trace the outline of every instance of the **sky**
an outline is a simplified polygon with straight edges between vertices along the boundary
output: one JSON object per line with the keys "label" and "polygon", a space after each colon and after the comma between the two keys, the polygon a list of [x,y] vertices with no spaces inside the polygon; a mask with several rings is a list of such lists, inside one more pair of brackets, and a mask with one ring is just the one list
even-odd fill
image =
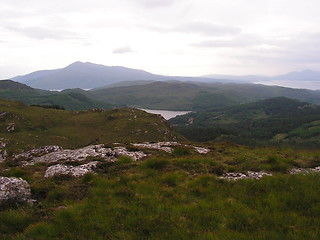
{"label": "sky", "polygon": [[144,70],[157,74],[176,76],[200,76],[210,74],[223,74],[242,75],[253,74],[269,76],[307,69],[320,70],[320,0],[314,0],[66,0],[2,0],[0,6],[0,79],[8,78],[29,73],[38,70],[62,68],[76,61],[90,62],[110,66],[122,66]]}

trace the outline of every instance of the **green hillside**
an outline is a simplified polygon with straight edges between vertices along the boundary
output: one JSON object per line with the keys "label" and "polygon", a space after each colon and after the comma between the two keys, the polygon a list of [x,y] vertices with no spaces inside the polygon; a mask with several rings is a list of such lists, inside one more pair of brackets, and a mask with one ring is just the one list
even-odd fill
{"label": "green hillside", "polygon": [[110,104],[97,101],[92,99],[84,94],[82,94],[86,91],[77,91],[77,90],[58,92],[54,92],[36,89],[31,88],[26,85],[9,80],[0,80],[0,98],[3,98],[11,100],[18,101],[31,105],[58,105],[66,109],[73,110],[82,110],[94,108],[100,108],[111,109]]}
{"label": "green hillside", "polygon": [[260,142],[268,142],[279,143],[296,144],[308,146],[319,146],[320,142],[320,133],[319,128],[320,110],[319,106],[286,98],[281,97],[279,98],[274,98],[252,103],[215,110],[193,113],[183,116],[179,116],[169,122],[176,127],[179,132],[191,140],[198,141],[229,140],[247,144],[256,144]]}
{"label": "green hillside", "polygon": [[320,104],[320,92],[301,89],[295,89],[273,86],[268,86],[255,84],[215,83],[205,83],[169,81],[167,82],[156,82],[144,85],[134,86],[127,86],[95,90],[87,92],[88,96],[100,101],[107,102],[114,105],[118,105],[136,107],[151,109],[174,110],[193,110],[195,111],[213,109],[229,106],[253,102],[276,97],[285,97],[299,100],[315,104]]}
{"label": "green hillside", "polygon": [[[8,162],[0,173],[5,176],[21,176],[31,184],[32,196],[38,202],[32,206],[23,206],[0,209],[0,238],[10,240],[31,240],[106,239],[152,239],[156,240],[171,239],[218,240],[222,239],[265,240],[273,239],[294,240],[317,240],[320,236],[319,228],[320,220],[319,204],[320,199],[319,174],[295,175],[288,174],[289,169],[296,167],[310,167],[319,166],[319,151],[306,151],[266,148],[250,148],[237,145],[220,143],[207,145],[212,150],[208,155],[201,155],[177,148],[172,154],[153,151],[152,155],[136,162],[126,158],[121,158],[115,162],[100,162],[96,174],[87,174],[76,179],[65,174],[44,180],[43,175],[48,165],[44,163],[33,166],[15,167],[8,168]],[[221,174],[225,172],[247,172],[263,170],[273,174],[258,180],[250,179],[231,181],[220,179]]]}
{"label": "green hillside", "polygon": [[91,110],[85,111],[73,111],[50,109],[45,109],[37,107],[30,107],[21,103],[5,100],[0,100],[0,131],[1,137],[9,141],[9,150],[16,151],[23,149],[46,145],[58,145],[69,148],[80,147],[95,143],[121,142],[166,141],[183,139],[173,132],[162,118],[136,109],[117,109],[109,111],[95,111]]}
{"label": "green hillside", "polygon": [[[320,199],[319,176],[320,150],[302,150],[290,148],[248,147],[227,142],[180,145],[172,144],[172,151],[163,151],[146,146],[129,144],[134,142],[187,141],[172,130],[161,117],[138,110],[129,108],[106,111],[99,109],[84,111],[74,111],[39,108],[8,100],[0,100],[0,132],[1,152],[8,151],[8,155],[5,160],[0,162],[0,176],[22,178],[28,182],[33,204],[22,204],[17,201],[0,202],[0,238],[6,240],[40,240],[133,239],[171,239],[218,240],[222,239],[265,240],[273,239],[294,240],[318,240],[320,236],[319,228],[320,220],[319,204]],[[297,117],[300,122],[304,119],[313,120],[315,116],[319,117],[319,107],[314,105],[284,98],[278,98],[221,110],[218,118],[215,112],[202,112],[203,120],[211,113],[212,120],[198,122],[197,115],[193,115],[195,125],[205,122],[201,126],[217,121],[233,124],[246,122],[251,119],[254,127],[255,121],[274,119],[281,126],[287,118]],[[33,157],[27,160],[23,157],[14,158],[12,154],[46,145],[57,145],[67,148],[77,148],[100,142],[106,148],[124,147],[130,151],[141,151],[146,154],[136,162],[128,156],[119,155],[112,159],[89,156],[82,160],[53,158],[49,161],[32,162]],[[93,172],[78,177],[67,174],[44,177],[49,168],[56,167],[76,168],[95,162],[96,166]],[[226,174],[240,175],[249,172],[257,174],[265,173],[262,177],[233,180],[225,179]],[[304,129],[311,128],[315,131],[314,125],[300,124],[300,128],[294,128],[295,134],[305,133]],[[292,168],[305,170],[310,169],[308,173],[292,174]],[[205,153],[200,153],[195,150],[199,148],[209,150]],[[264,132],[270,131],[265,124]],[[35,154],[42,158],[43,152]]]}

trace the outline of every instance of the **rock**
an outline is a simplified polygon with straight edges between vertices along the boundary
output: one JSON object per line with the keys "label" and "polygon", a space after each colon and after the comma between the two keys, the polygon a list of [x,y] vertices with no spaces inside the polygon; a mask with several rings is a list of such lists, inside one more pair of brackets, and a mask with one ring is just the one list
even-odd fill
{"label": "rock", "polygon": [[289,173],[292,175],[299,174],[308,174],[310,171],[308,169],[298,168],[294,168],[292,169],[291,169]]}
{"label": "rock", "polygon": [[76,161],[82,161],[87,159],[87,157],[97,157],[102,159],[106,161],[115,161],[118,156],[124,155],[129,156],[133,158],[133,160],[138,160],[147,155],[142,152],[132,152],[123,147],[117,147],[113,149],[109,148],[105,148],[103,144],[98,145],[90,145],[86,147],[78,149],[72,150],[63,150],[54,152],[35,158],[30,162],[25,165],[32,165],[36,163],[43,162],[47,162],[47,163],[59,161],[63,160]]}
{"label": "rock", "polygon": [[7,151],[5,150],[1,151],[0,149],[0,163],[6,160],[6,158],[8,155]]}
{"label": "rock", "polygon": [[301,168],[294,168],[290,170],[290,174],[294,175],[295,174],[305,174],[316,173],[320,173],[320,166],[313,168],[305,168],[307,169]]}
{"label": "rock", "polygon": [[115,147],[114,149],[115,155],[115,157],[120,156],[128,156],[130,157],[135,161],[142,159],[142,158],[147,156],[148,155],[141,151],[135,151],[133,152],[129,151],[124,147]]}
{"label": "rock", "polygon": [[193,147],[197,153],[202,154],[206,154],[210,152],[210,150],[206,148],[199,147],[193,146]]}
{"label": "rock", "polygon": [[180,144],[176,142],[166,142],[150,143],[147,142],[143,143],[137,143],[131,144],[136,147],[141,147],[151,149],[155,149],[164,151],[170,153],[172,152],[172,146],[179,146]]}
{"label": "rock", "polygon": [[[172,147],[175,146],[181,146],[181,144],[176,142],[166,142],[150,143],[144,142],[146,143],[136,143],[132,144],[133,146],[146,148],[151,149],[155,149],[164,151],[170,153],[172,153]],[[183,145],[186,147],[190,147],[194,148],[197,153],[202,154],[206,154],[210,152],[210,150],[205,148],[188,145]]]}
{"label": "rock", "polygon": [[63,149],[62,147],[53,145],[54,146],[45,146],[35,149],[33,149],[29,151],[16,155],[14,155],[14,159],[24,158],[28,159],[45,154],[46,154],[54,152],[62,151]]}
{"label": "rock", "polygon": [[7,145],[7,140],[3,138],[0,138],[0,148],[5,148]]}
{"label": "rock", "polygon": [[222,179],[231,180],[237,181],[235,180],[246,179],[260,179],[264,176],[271,176],[273,175],[262,171],[258,172],[248,171],[247,174],[236,172],[230,172],[223,174],[223,176],[218,178]]}
{"label": "rock", "polygon": [[9,123],[7,127],[6,128],[7,132],[11,132],[15,130],[15,123]]}
{"label": "rock", "polygon": [[95,166],[99,163],[96,161],[94,161],[89,163],[78,166],[71,166],[60,164],[55,165],[48,167],[46,171],[44,176],[45,178],[52,177],[58,175],[70,175],[74,177],[79,177],[84,175],[88,173],[93,173],[93,169],[97,167]]}
{"label": "rock", "polygon": [[32,202],[31,198],[31,194],[30,185],[24,180],[20,178],[16,178],[0,177],[0,204],[3,204],[8,202],[13,203],[25,203]]}

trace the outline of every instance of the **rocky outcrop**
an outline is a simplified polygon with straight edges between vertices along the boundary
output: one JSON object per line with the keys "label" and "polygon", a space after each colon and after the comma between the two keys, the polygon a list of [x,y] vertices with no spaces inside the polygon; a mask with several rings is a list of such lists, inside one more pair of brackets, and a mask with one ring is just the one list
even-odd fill
{"label": "rocky outcrop", "polygon": [[146,143],[133,143],[132,145],[136,147],[146,148],[149,149],[153,149],[160,150],[171,153],[172,151],[172,146],[176,146],[180,145],[179,143],[175,142],[164,142],[150,143],[144,142]]}
{"label": "rocky outcrop", "polygon": [[14,159],[21,159],[19,158],[29,159],[40,156],[46,154],[54,152],[62,151],[63,149],[62,147],[53,145],[54,146],[45,146],[35,149],[33,149],[29,151],[19,154],[13,156]]}
{"label": "rocky outcrop", "polygon": [[10,202],[11,203],[27,203],[32,201],[31,198],[31,192],[29,184],[24,180],[20,178],[16,178],[0,177],[0,205],[3,204]]}
{"label": "rocky outcrop", "polygon": [[147,156],[148,155],[141,151],[129,151],[124,147],[115,147],[113,151],[113,153],[116,158],[119,156],[128,156],[132,158],[135,161],[142,159],[142,158]]}
{"label": "rocky outcrop", "polygon": [[245,175],[245,173],[236,172],[232,172],[224,173],[223,176],[219,177],[220,179],[231,180],[249,179],[260,179],[265,176],[272,176],[272,174],[261,171],[259,172],[248,171]]}
{"label": "rocky outcrop", "polygon": [[313,168],[294,168],[290,170],[290,174],[294,175],[297,174],[305,174],[316,173],[320,173],[320,166]]}
{"label": "rocky outcrop", "polygon": [[105,148],[103,144],[98,145],[90,145],[86,147],[78,149],[72,150],[62,150],[53,152],[34,158],[29,162],[25,165],[32,165],[41,162],[45,162],[49,163],[63,160],[74,161],[81,161],[85,160],[89,157],[97,157],[102,159],[106,161],[115,161],[118,156],[124,155],[132,157],[132,159],[136,161],[146,156],[143,152],[138,151],[134,152],[129,151],[123,147],[115,147],[114,149],[110,148]]}
{"label": "rocky outcrop", "polygon": [[46,171],[44,176],[45,178],[52,177],[58,175],[70,175],[74,177],[79,177],[84,175],[88,173],[93,173],[94,168],[96,168],[96,165],[99,163],[96,161],[94,161],[89,163],[78,166],[70,166],[62,164],[59,164],[48,167]]}
{"label": "rocky outcrop", "polygon": [[179,143],[175,142],[165,142],[149,143],[145,142],[147,143],[133,143],[132,145],[136,147],[140,147],[143,148],[161,150],[170,153],[172,153],[173,150],[172,147],[179,146],[191,147],[192,148],[198,153],[201,154],[206,154],[210,152],[210,150],[205,148],[188,145],[183,145]]}

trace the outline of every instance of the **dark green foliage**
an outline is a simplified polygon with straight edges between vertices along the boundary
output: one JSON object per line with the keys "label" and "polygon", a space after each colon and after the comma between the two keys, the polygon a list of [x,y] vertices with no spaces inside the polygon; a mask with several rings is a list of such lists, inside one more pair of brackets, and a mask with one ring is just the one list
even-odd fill
{"label": "dark green foliage", "polygon": [[266,143],[273,144],[291,144],[306,147],[315,147],[319,146],[320,126],[318,119],[320,119],[320,107],[306,103],[281,97],[281,98],[268,99],[263,101],[215,110],[193,113],[183,116],[179,116],[169,121],[176,129],[180,133],[192,141],[198,141],[202,142],[228,140],[237,142],[243,144],[257,145],[258,144],[265,145]]}

